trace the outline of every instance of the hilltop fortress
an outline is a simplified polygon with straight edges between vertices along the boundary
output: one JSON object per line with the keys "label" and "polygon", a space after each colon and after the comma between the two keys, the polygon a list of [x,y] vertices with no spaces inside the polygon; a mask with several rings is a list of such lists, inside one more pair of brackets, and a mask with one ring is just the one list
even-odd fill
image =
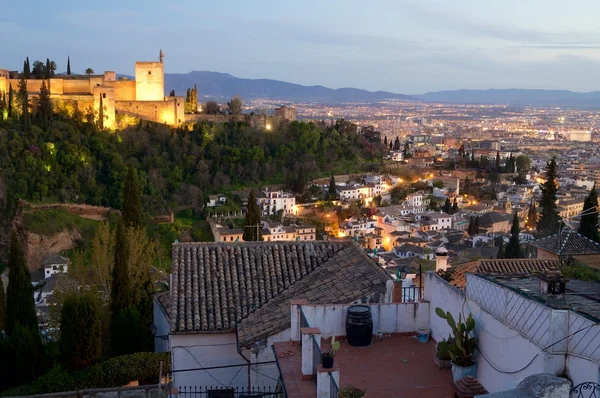
{"label": "hilltop fortress", "polygon": [[[44,80],[50,92],[51,97],[56,103],[74,106],[83,111],[91,107],[98,113],[101,103],[104,110],[104,128],[115,129],[117,125],[117,115],[126,115],[169,125],[177,125],[185,122],[184,109],[184,98],[177,96],[165,96],[163,54],[160,50],[159,62],[140,61],[135,63],[135,80],[117,79],[116,72],[107,71],[102,75],[57,75],[47,79],[27,79],[27,88],[30,96],[38,96]],[[10,85],[16,91],[18,87],[19,73],[0,69],[0,92],[8,93]]]}

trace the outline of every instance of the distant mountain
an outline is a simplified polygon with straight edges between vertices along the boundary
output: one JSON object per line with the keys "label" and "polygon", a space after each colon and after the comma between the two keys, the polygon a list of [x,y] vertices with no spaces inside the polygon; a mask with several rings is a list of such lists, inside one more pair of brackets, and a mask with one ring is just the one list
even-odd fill
{"label": "distant mountain", "polygon": [[420,101],[410,96],[381,91],[371,92],[366,90],[351,88],[330,89],[323,86],[307,86],[269,79],[251,79],[239,78],[224,73],[201,71],[194,71],[184,74],[165,74],[165,89],[167,93],[174,88],[177,95],[185,95],[186,90],[197,84],[198,98],[225,99],[238,95],[246,99],[255,99],[259,98],[268,99],[298,101],[327,102],[372,101],[378,101],[388,99],[415,101]]}
{"label": "distant mountain", "polygon": [[456,103],[471,104],[503,104],[531,106],[564,107],[586,109],[600,109],[600,92],[598,91],[584,93],[574,92],[567,90],[516,89],[490,89],[486,90],[461,90],[430,92],[424,94],[412,96],[430,102]]}

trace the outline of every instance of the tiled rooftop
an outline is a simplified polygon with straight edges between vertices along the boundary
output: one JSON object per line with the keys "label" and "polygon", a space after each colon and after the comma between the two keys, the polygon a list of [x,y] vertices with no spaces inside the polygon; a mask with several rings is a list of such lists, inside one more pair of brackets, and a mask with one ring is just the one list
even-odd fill
{"label": "tiled rooftop", "polygon": [[558,269],[559,264],[559,260],[543,259],[482,259],[480,260],[459,265],[455,269],[451,283],[456,286],[461,287],[466,286],[466,273],[476,274],[503,275],[528,274],[541,271]]}
{"label": "tiled rooftop", "polygon": [[556,254],[559,252],[559,243],[560,245],[560,254],[566,256],[587,255],[600,254],[600,244],[597,243],[587,238],[572,230],[568,230],[562,232],[560,237],[556,234],[531,242],[530,245],[550,252]]}
{"label": "tiled rooftop", "polygon": [[[343,340],[340,349],[335,358],[335,365],[340,371],[340,388],[350,385],[366,390],[368,397],[385,398],[453,398],[452,377],[450,369],[438,369],[434,363],[435,347],[434,343],[419,343],[415,337],[404,337],[394,336],[374,340],[369,347],[353,347]],[[288,396],[296,398],[316,397],[316,382],[312,379],[302,381],[301,365],[302,359],[301,348],[298,342],[281,342],[274,345],[282,376]],[[324,340],[322,344],[323,350],[328,348]]]}
{"label": "tiled rooftop", "polygon": [[163,297],[159,300],[170,317],[171,332],[228,331],[237,326],[241,345],[249,344],[289,327],[290,319],[289,301],[295,298],[308,300],[312,303],[349,303],[367,297],[372,297],[377,301],[384,292],[389,275],[369,257],[353,242],[342,243],[328,242],[249,242],[233,244],[203,243],[173,244],[173,267],[170,297]]}

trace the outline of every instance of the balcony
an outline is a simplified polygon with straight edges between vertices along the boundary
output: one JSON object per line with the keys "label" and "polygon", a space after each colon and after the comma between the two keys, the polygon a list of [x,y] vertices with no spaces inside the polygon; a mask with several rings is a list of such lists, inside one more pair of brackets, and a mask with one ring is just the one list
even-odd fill
{"label": "balcony", "polygon": [[[370,304],[373,321],[373,340],[369,347],[353,347],[346,342],[345,322],[348,305],[326,305],[292,304],[292,341],[274,343],[274,349],[288,397],[337,397],[337,390],[349,385],[366,390],[369,397],[404,397],[441,398],[453,396],[451,371],[438,369],[433,360],[436,349],[434,342],[420,343],[417,338],[418,329],[429,330],[429,303],[421,302],[406,303]],[[319,364],[320,352],[328,350],[331,336],[335,336],[340,343],[340,349],[335,357],[334,369],[323,369]]]}

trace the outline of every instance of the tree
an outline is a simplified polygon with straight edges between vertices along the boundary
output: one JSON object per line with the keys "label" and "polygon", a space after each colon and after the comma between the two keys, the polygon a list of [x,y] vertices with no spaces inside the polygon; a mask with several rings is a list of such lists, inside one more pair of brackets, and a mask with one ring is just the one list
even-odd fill
{"label": "tree", "polygon": [[560,216],[557,210],[556,199],[557,187],[556,176],[556,158],[555,156],[547,163],[546,174],[546,182],[541,185],[542,195],[540,205],[542,208],[541,214],[537,226],[538,232],[542,233],[546,235],[557,233],[559,229]]}
{"label": "tree", "polygon": [[447,197],[443,206],[443,212],[448,213],[446,214],[451,214],[452,209],[452,205],[450,199],[448,198]]}
{"label": "tree", "polygon": [[219,114],[220,110],[220,108],[218,104],[216,102],[212,101],[208,101],[205,105],[205,113],[210,115],[214,115]]}
{"label": "tree", "polygon": [[98,225],[92,244],[91,256],[92,279],[94,284],[100,287],[109,296],[111,296],[111,289],[112,273],[115,257],[115,236],[110,229],[110,226],[106,221]]}
{"label": "tree", "polygon": [[116,239],[115,258],[112,276],[111,297],[111,309],[113,314],[123,311],[131,306],[132,302],[131,285],[129,265],[129,247],[124,222],[121,218],[117,226]]}
{"label": "tree", "polygon": [[496,257],[497,259],[501,259],[506,258],[505,255],[504,239],[501,236],[499,237],[494,238],[494,246],[498,247],[499,248],[498,253]]}
{"label": "tree", "polygon": [[8,101],[7,107],[9,116],[12,116],[13,111],[14,99],[14,91],[12,87],[12,84],[9,84]]}
{"label": "tree", "polygon": [[297,177],[294,182],[293,187],[293,191],[298,194],[299,194],[303,193],[306,185],[306,180],[303,167],[301,166],[298,171]]}
{"label": "tree", "polygon": [[456,197],[455,196],[453,203],[452,209],[452,213],[450,214],[454,214],[458,212],[458,205]]}
{"label": "tree", "polygon": [[531,166],[531,162],[529,157],[525,155],[521,155],[516,157],[515,164],[516,162],[516,168],[518,172],[526,172],[530,170]]}
{"label": "tree", "polygon": [[128,169],[128,173],[123,192],[123,203],[121,213],[123,222],[126,228],[134,227],[135,228],[144,228],[145,226],[144,217],[140,197],[140,191],[137,177],[137,173],[134,167],[130,165]]}
{"label": "tree", "polygon": [[55,75],[55,72],[57,68],[56,62],[51,60],[49,64],[49,77],[51,77]]}
{"label": "tree", "polygon": [[29,131],[31,126],[30,115],[29,111],[30,107],[26,80],[20,78],[18,85],[18,89],[17,96],[21,110],[21,126],[25,131]]}
{"label": "tree", "polygon": [[67,75],[71,75],[71,69],[70,60],[70,56],[68,56],[67,69]]}
{"label": "tree", "polygon": [[528,210],[527,218],[526,223],[526,228],[529,230],[533,230],[536,228],[537,222],[537,210],[534,202],[532,202]]}
{"label": "tree", "polygon": [[0,276],[0,332],[4,330],[5,330],[6,305],[6,302],[4,286],[2,278]]}
{"label": "tree", "polygon": [[511,236],[505,250],[505,258],[511,259],[523,258],[523,253],[522,249],[520,245],[519,235],[520,231],[519,219],[516,212],[515,214],[514,212],[511,230]]}
{"label": "tree", "polygon": [[403,152],[403,157],[405,158],[409,158],[410,156],[410,149],[409,144],[407,141],[404,145]]}
{"label": "tree", "polygon": [[31,283],[31,277],[25,261],[21,243],[15,231],[13,229],[10,239],[8,271],[9,269],[9,281],[6,296],[6,314],[5,325],[6,331],[9,336],[13,333],[17,324],[30,329],[37,333],[39,329]]}
{"label": "tree", "polygon": [[385,135],[384,138],[383,144],[387,147],[388,146],[387,135]]}
{"label": "tree", "polygon": [[334,175],[332,174],[330,178],[329,188],[328,191],[329,197],[330,199],[334,199],[337,198],[337,191],[335,179]]}
{"label": "tree", "polygon": [[62,306],[60,332],[60,345],[63,364],[70,370],[75,370],[87,367],[99,361],[102,355],[102,331],[101,304],[99,298],[92,292],[71,294],[64,299]]}
{"label": "tree", "polygon": [[500,159],[500,154],[498,150],[497,152],[495,162],[495,170],[498,174],[499,173],[501,172]]}
{"label": "tree", "polygon": [[585,200],[579,226],[578,233],[596,242],[600,242],[600,235],[598,231],[598,197],[596,188],[594,183],[594,186]]}
{"label": "tree", "polygon": [[85,70],[85,74],[89,76],[94,74],[94,70],[92,68],[88,68]]}
{"label": "tree", "polygon": [[36,79],[42,79],[45,77],[46,73],[46,68],[43,62],[39,61],[35,61],[34,60],[32,73],[33,73]]}
{"label": "tree", "polygon": [[7,345],[7,352],[2,354],[0,361],[10,364],[10,368],[8,374],[3,376],[10,377],[9,383],[16,385],[25,384],[30,382],[45,373],[47,361],[37,325],[35,328],[25,326],[17,322],[14,328],[8,336]]}
{"label": "tree", "polygon": [[51,74],[51,67],[49,58],[47,58],[45,67],[44,68],[44,77],[45,79],[49,79]]}
{"label": "tree", "polygon": [[242,99],[238,96],[231,98],[229,102],[228,103],[229,112],[235,116],[239,116],[242,112],[243,104]]}
{"label": "tree", "polygon": [[475,228],[475,217],[473,216],[471,216],[469,220],[468,231],[469,236],[471,236],[475,234]]}
{"label": "tree", "polygon": [[244,241],[256,241],[261,240],[260,235],[260,225],[259,228],[259,232],[257,237],[257,230],[256,226],[260,224],[261,217],[260,216],[260,210],[259,210],[255,195],[253,188],[249,194],[248,201],[248,207],[247,212],[245,218],[243,238]]}
{"label": "tree", "polygon": [[394,140],[394,145],[393,149],[396,151],[399,151],[400,149],[400,144],[401,146],[400,142],[399,137],[396,137],[395,142]]}
{"label": "tree", "polygon": [[25,79],[29,79],[31,74],[31,72],[29,58],[27,57],[24,63],[24,65],[22,77]]}
{"label": "tree", "polygon": [[169,94],[170,97],[174,97],[176,96],[175,91],[176,90],[172,89]]}
{"label": "tree", "polygon": [[37,99],[37,106],[38,112],[42,121],[44,128],[48,128],[52,115],[52,103],[50,97],[50,93],[46,85],[45,81],[42,81],[39,97]]}
{"label": "tree", "polygon": [[104,130],[104,108],[102,95],[101,93],[99,94],[100,98],[99,103],[98,118],[98,122],[97,120],[98,125],[98,129],[102,130],[103,128]]}

